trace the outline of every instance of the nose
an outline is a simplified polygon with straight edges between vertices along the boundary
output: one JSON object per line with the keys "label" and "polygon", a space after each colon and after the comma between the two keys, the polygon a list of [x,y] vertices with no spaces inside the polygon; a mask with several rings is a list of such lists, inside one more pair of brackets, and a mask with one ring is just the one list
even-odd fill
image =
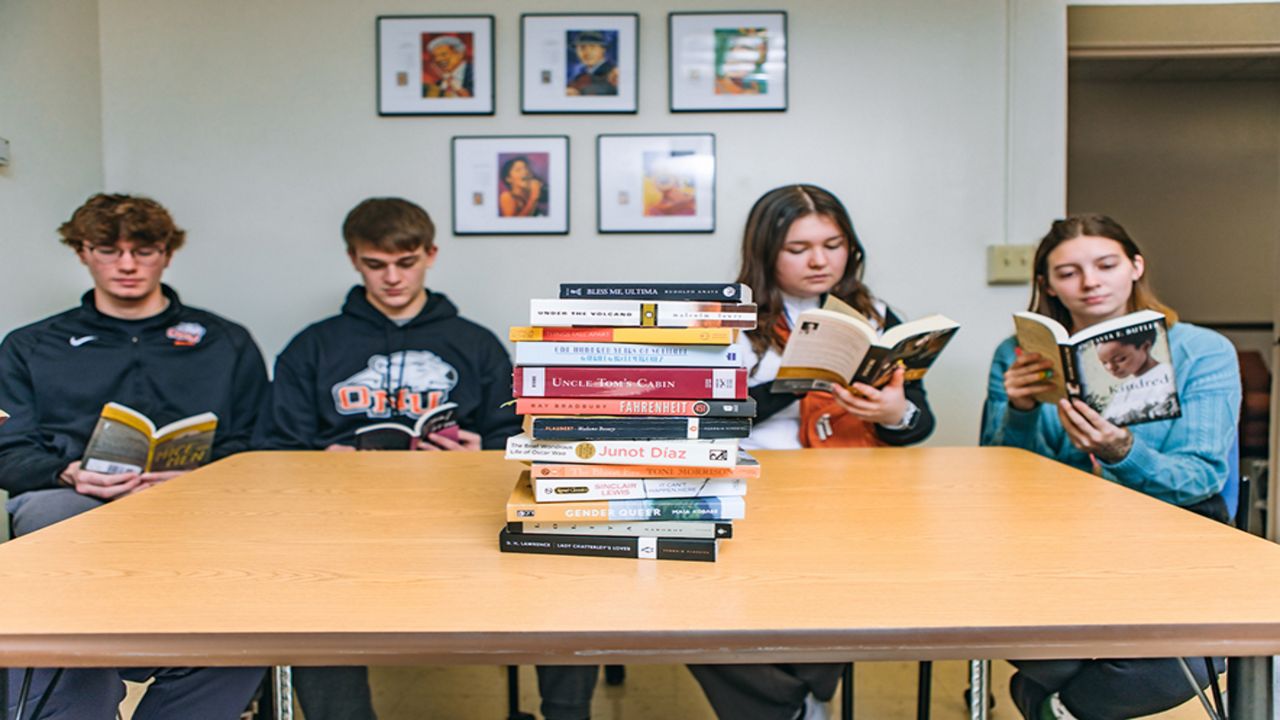
{"label": "nose", "polygon": [[127,272],[131,272],[137,269],[137,262],[132,250],[128,249],[123,249],[117,262],[117,268]]}
{"label": "nose", "polygon": [[1090,288],[1098,286],[1100,283],[1099,275],[1091,268],[1085,268],[1081,274],[1081,280],[1086,288]]}
{"label": "nose", "polygon": [[393,264],[388,266],[385,276],[385,284],[393,286],[399,284],[402,278],[402,274],[400,268]]}
{"label": "nose", "polygon": [[828,256],[826,248],[820,246],[813,249],[809,258],[809,267],[816,269],[820,269],[826,267],[828,263]]}

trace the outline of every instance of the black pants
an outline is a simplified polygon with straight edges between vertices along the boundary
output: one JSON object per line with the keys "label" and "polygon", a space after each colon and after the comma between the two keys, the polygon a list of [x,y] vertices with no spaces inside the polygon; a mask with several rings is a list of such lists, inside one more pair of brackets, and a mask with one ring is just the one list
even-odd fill
{"label": "black pants", "polygon": [[702,687],[718,718],[725,720],[792,720],[803,706],[807,695],[812,694],[824,703],[833,697],[844,668],[844,664],[763,664],[731,665],[690,665],[689,669]]}
{"label": "black pants", "polygon": [[[1080,720],[1121,720],[1149,715],[1173,708],[1193,698],[1195,694],[1176,658],[1146,659],[1017,661],[1011,663],[1019,670],[1011,679],[1010,692],[1024,718],[1036,718],[1039,706],[1050,693],[1058,692],[1065,707]],[[1202,658],[1188,658],[1187,662],[1200,688],[1207,688],[1210,681]],[[1221,674],[1225,665],[1223,658],[1214,658],[1215,671]]]}
{"label": "black pants", "polygon": [[[367,667],[299,667],[294,669],[293,680],[298,701],[307,720],[377,720],[372,706]],[[598,666],[537,666],[539,688],[542,698],[542,714],[546,720],[587,720],[590,716],[590,707],[598,673]]]}

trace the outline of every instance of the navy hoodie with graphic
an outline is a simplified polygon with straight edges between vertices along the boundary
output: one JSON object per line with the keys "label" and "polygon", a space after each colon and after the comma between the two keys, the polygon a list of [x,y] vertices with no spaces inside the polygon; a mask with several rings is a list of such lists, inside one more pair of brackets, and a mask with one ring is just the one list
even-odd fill
{"label": "navy hoodie with graphic", "polygon": [[431,292],[421,312],[401,326],[368,303],[363,285],[350,290],[340,314],[313,324],[294,337],[277,359],[270,403],[264,416],[257,445],[269,449],[323,449],[332,444],[354,445],[355,430],[374,423],[392,421],[410,425],[425,412],[446,402],[457,403],[456,418],[460,428],[480,434],[484,449],[503,449],[507,437],[520,433],[520,421],[511,407],[503,407],[511,398],[512,369],[506,349],[490,331],[459,316],[457,309],[443,294]]}
{"label": "navy hoodie with graphic", "polygon": [[12,331],[0,346],[0,407],[12,416],[0,428],[0,487],[12,494],[57,487],[57,476],[69,463],[80,459],[105,402],[118,402],[147,415],[158,427],[210,410],[219,418],[212,451],[213,459],[249,449],[259,410],[266,398],[268,383],[262,355],[246,328],[212,313],[183,305],[171,287],[161,286],[170,305],[150,319],[126,320],[104,315],[95,307],[92,290],[85,294],[79,307]]}

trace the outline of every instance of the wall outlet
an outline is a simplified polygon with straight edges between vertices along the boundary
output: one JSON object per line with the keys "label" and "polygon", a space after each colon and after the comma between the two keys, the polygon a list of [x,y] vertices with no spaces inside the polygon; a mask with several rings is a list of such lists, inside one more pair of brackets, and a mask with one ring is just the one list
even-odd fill
{"label": "wall outlet", "polygon": [[8,166],[10,159],[10,145],[8,140],[0,137],[0,166]]}
{"label": "wall outlet", "polygon": [[1002,284],[1030,284],[1032,277],[1032,266],[1036,249],[1036,245],[1023,245],[1004,244],[987,246],[987,281],[989,285]]}

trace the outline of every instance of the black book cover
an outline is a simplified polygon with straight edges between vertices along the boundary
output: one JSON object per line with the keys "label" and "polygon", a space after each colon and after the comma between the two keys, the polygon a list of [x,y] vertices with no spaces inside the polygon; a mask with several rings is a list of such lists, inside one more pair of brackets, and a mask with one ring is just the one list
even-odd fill
{"label": "black book cover", "polygon": [[516,553],[569,555],[714,562],[716,558],[717,540],[691,539],[644,538],[620,536],[585,536],[542,534],[510,534],[505,526],[499,534],[500,551]]}
{"label": "black book cover", "polygon": [[747,418],[702,417],[698,418],[676,417],[614,417],[567,416],[563,417],[534,417],[532,423],[532,438],[539,440],[632,440],[745,438],[750,435],[752,421]]}
{"label": "black book cover", "polygon": [[577,284],[561,283],[559,296],[563,299],[589,298],[594,299],[615,299],[657,301],[665,300],[676,301],[704,301],[728,303],[750,302],[751,294],[749,288],[739,283],[655,283],[649,284],[587,283]]}

